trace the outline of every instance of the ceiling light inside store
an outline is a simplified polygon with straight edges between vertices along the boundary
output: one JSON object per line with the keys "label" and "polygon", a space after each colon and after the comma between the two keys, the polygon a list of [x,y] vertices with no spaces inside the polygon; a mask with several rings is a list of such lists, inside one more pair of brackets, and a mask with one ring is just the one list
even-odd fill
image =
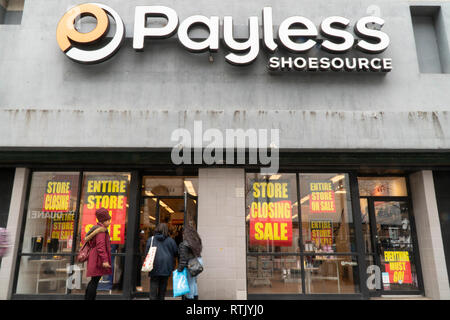
{"label": "ceiling light inside store", "polygon": [[[169,213],[173,214],[174,212],[175,211],[171,209],[167,204],[160,200],[159,201],[160,206],[164,207]],[[146,195],[151,196],[155,196],[152,192],[148,191],[145,191]],[[157,198],[151,198],[156,202],[157,202]]]}
{"label": "ceiling light inside store", "polygon": [[173,214],[174,212],[175,211],[171,209],[167,204],[160,200],[160,205],[166,209],[170,214]]}
{"label": "ceiling light inside store", "polygon": [[338,175],[330,179],[333,183],[336,183],[341,180],[345,178],[345,175]]}
{"label": "ceiling light inside store", "polygon": [[185,187],[189,194],[196,196],[197,196],[195,189],[193,185],[192,181],[188,180],[185,180],[184,183]]}
{"label": "ceiling light inside store", "polygon": [[277,175],[271,175],[269,179],[270,180],[277,180],[282,176],[279,174]]}

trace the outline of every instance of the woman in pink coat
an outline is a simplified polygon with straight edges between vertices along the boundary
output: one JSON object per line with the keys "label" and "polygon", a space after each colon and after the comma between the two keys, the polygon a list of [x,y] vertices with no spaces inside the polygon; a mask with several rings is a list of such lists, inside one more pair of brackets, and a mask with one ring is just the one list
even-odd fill
{"label": "woman in pink coat", "polygon": [[85,294],[85,300],[95,300],[98,284],[102,276],[112,274],[111,261],[111,248],[110,237],[107,228],[112,221],[107,209],[101,208],[95,212],[98,224],[91,229],[87,234],[85,238],[85,242],[89,241],[89,245],[91,248],[87,262],[87,269],[86,276],[91,278],[91,279],[87,286]]}

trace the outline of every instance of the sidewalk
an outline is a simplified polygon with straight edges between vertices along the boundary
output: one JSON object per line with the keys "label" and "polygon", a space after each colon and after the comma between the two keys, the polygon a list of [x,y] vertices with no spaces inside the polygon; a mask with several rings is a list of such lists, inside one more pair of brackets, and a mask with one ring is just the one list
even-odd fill
{"label": "sidewalk", "polygon": [[400,295],[398,296],[389,296],[373,297],[369,299],[372,300],[431,300],[433,299],[424,296],[414,295],[406,295],[404,296]]}

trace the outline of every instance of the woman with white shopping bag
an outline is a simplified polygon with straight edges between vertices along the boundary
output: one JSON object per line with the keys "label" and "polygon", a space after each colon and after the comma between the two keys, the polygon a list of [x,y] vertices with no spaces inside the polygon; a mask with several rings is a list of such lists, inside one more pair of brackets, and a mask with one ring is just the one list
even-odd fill
{"label": "woman with white shopping bag", "polygon": [[[169,277],[174,269],[174,260],[178,253],[178,249],[174,240],[169,235],[167,223],[161,223],[156,227],[154,236],[150,237],[147,241],[146,251],[148,256],[145,260],[150,260],[150,266],[153,259],[153,265],[149,274],[150,278],[150,300],[164,300]],[[146,271],[145,267],[149,261],[144,261],[143,267],[142,271]],[[153,253],[155,257],[152,257]]]}

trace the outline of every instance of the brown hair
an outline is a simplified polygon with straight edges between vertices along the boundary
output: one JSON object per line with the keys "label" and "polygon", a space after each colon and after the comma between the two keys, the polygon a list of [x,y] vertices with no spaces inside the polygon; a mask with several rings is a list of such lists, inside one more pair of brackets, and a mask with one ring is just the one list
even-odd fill
{"label": "brown hair", "polygon": [[168,225],[165,223],[159,223],[155,230],[155,234],[161,234],[165,237],[168,237],[169,235]]}
{"label": "brown hair", "polygon": [[196,230],[190,226],[186,226],[183,231],[183,240],[187,242],[189,247],[190,247],[195,256],[197,257],[201,256],[202,246],[202,242],[200,237]]}

